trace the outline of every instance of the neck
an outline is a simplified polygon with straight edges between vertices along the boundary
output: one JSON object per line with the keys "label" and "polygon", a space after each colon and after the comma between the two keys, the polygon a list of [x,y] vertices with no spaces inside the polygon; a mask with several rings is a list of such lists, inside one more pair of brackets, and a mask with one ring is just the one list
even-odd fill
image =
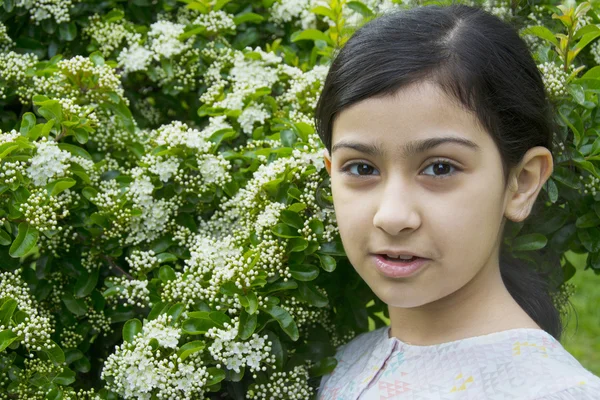
{"label": "neck", "polygon": [[437,301],[413,308],[401,308],[388,306],[391,323],[390,336],[395,337],[406,343],[416,345],[430,345],[448,342],[516,328],[526,328],[541,329],[519,305],[510,294],[503,283],[498,264],[485,267],[467,284],[457,291]]}

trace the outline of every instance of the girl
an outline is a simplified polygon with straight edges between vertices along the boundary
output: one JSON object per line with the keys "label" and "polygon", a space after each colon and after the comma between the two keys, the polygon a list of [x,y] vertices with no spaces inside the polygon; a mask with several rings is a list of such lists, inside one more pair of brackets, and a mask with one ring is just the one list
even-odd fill
{"label": "girl", "polygon": [[333,201],[343,246],[352,265],[375,293],[388,306],[391,326],[362,334],[337,350],[338,367],[321,381],[318,399],[489,399],[568,400],[600,399],[600,379],[581,366],[558,342],[562,328],[559,312],[550,297],[547,283],[534,271],[503,254],[501,247],[506,219],[518,222],[528,217],[544,183],[552,174],[553,113],[540,74],[526,44],[511,26],[479,8],[457,4],[450,6],[427,6],[385,15],[368,22],[351,37],[333,61],[316,109],[316,125],[325,147],[325,164],[331,179]]}

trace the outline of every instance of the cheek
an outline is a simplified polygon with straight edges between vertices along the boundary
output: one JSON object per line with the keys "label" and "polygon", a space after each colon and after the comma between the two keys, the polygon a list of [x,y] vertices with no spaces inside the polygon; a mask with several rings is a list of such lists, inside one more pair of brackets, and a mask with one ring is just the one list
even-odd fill
{"label": "cheek", "polygon": [[[485,252],[495,243],[502,220],[502,199],[503,193],[500,187],[495,187],[483,180],[479,182],[474,181],[437,204],[437,212],[429,214],[430,221],[435,227],[436,242],[446,242],[445,248],[457,257],[464,258],[470,255],[475,256],[481,251]],[[494,182],[494,180],[487,180],[487,182]]]}

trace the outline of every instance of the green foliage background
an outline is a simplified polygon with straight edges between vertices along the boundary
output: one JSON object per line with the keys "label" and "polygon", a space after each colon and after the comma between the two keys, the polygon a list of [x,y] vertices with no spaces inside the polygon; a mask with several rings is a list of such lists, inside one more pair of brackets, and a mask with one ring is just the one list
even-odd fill
{"label": "green foliage background", "polygon": [[[386,324],[387,311],[346,260],[337,232],[326,173],[321,160],[322,146],[312,124],[312,114],[330,59],[358,26],[384,11],[430,4],[416,1],[269,0],[6,1],[0,7],[0,369],[0,398],[235,398],[305,399],[313,397],[321,376],[335,368],[334,349],[357,334]],[[581,329],[598,331],[598,302],[593,279],[579,279],[600,272],[600,117],[599,3],[499,2],[473,2],[515,25],[532,49],[557,111],[555,173],[541,192],[541,211],[521,224],[511,224],[504,242],[513,254],[537,268],[542,264],[534,251],[545,247],[560,257],[564,273],[555,280],[558,304],[573,292],[572,279],[585,290],[573,297],[577,308],[594,316]],[[568,349],[599,374],[595,337],[584,351],[567,337]]]}

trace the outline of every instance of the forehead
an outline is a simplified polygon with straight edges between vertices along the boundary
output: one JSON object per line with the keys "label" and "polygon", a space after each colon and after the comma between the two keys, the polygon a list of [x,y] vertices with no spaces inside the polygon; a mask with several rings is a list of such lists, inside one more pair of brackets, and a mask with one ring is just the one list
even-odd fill
{"label": "forehead", "polygon": [[478,144],[482,148],[493,144],[491,137],[480,125],[475,115],[462,107],[444,93],[433,83],[425,82],[412,85],[402,89],[392,96],[369,98],[354,104],[340,112],[335,118],[332,129],[332,144],[334,145],[341,140],[354,140],[358,141],[376,143],[386,149],[388,145],[393,146],[411,141],[427,139],[437,137],[454,137],[463,138]]}

